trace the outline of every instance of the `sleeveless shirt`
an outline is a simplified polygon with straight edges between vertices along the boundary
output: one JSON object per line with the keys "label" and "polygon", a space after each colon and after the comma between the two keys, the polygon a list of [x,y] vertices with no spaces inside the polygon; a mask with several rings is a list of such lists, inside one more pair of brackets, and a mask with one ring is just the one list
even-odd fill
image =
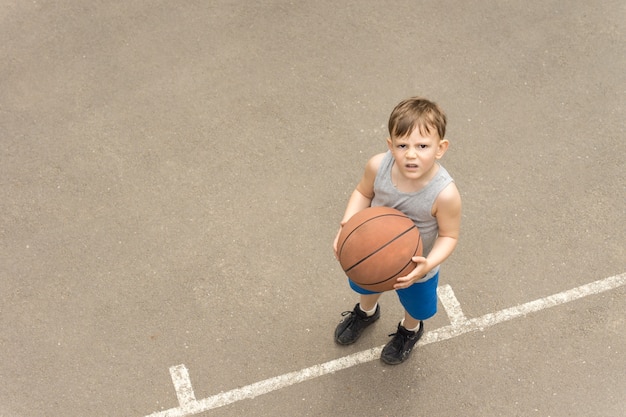
{"label": "sleeveless shirt", "polygon": [[[434,177],[428,182],[424,188],[412,193],[405,193],[398,190],[393,184],[391,176],[392,167],[395,161],[390,151],[387,151],[378,170],[374,184],[374,196],[370,206],[385,206],[398,209],[412,219],[418,228],[423,244],[423,252],[422,256],[427,257],[431,250],[438,235],[438,226],[436,218],[431,213],[433,204],[442,190],[453,181],[449,173],[440,165],[438,170]],[[439,265],[426,275],[421,281],[429,279],[439,271]]]}

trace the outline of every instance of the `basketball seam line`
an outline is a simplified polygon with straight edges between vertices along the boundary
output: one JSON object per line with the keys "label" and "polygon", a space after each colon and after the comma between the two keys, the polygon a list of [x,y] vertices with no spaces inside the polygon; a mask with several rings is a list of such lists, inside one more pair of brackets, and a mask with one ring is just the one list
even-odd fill
{"label": "basketball seam line", "polygon": [[[400,270],[391,276],[390,277],[378,282],[365,284],[357,283],[358,285],[363,287],[367,286],[371,286],[380,284],[390,280],[394,278],[401,272],[411,263],[412,263],[412,257]],[[422,240],[421,239],[421,235],[418,240],[418,244],[413,255],[414,257],[421,245]]]}
{"label": "basketball seam line", "polygon": [[[414,224],[413,226],[403,232],[395,237],[384,245],[379,248],[367,256],[348,268],[343,271],[346,272],[346,273],[363,262],[383,249],[401,237],[415,228],[417,228]],[[421,236],[420,239],[421,241]]]}
{"label": "basketball seam line", "polygon": [[365,221],[353,229],[345,238],[342,243],[341,247],[338,252],[339,258],[341,258],[341,254],[342,254],[345,243],[350,237],[355,232],[366,223],[375,219],[388,216],[403,217],[403,216],[396,214],[380,214]]}

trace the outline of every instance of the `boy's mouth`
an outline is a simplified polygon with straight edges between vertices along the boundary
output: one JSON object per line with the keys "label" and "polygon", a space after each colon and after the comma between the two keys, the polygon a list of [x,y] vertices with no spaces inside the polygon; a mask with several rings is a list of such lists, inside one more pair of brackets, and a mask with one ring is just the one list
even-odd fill
{"label": "boy's mouth", "polygon": [[410,169],[414,169],[418,168],[418,165],[416,164],[406,164],[405,166]]}

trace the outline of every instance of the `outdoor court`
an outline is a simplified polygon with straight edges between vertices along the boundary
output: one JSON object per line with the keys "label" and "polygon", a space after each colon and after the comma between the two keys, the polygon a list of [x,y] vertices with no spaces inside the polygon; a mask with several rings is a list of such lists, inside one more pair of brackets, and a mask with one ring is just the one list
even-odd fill
{"label": "outdoor court", "polygon": [[[622,1],[407,1],[144,1],[0,1],[0,417],[345,416],[465,416],[617,417],[626,415],[626,4]],[[332,334],[343,313],[358,302],[333,255],[332,244],[347,201],[369,157],[386,149],[386,121],[397,101],[419,94],[438,102],[447,111],[450,148],[441,162],[455,179],[464,201],[461,243],[440,272],[439,313],[425,324],[425,335],[407,363],[392,367],[377,358],[403,314],[394,292],[381,297],[382,318],[353,346],[336,346]]]}

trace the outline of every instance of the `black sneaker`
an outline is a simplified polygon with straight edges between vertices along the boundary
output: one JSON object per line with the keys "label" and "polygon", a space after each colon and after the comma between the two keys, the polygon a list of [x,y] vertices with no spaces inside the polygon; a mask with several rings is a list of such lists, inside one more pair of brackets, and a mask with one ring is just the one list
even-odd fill
{"label": "black sneaker", "polygon": [[405,361],[409,356],[414,346],[421,337],[423,333],[423,323],[421,320],[418,331],[409,331],[399,323],[397,332],[389,335],[394,338],[384,346],[381,355],[381,360],[386,363],[392,365],[399,364]]}
{"label": "black sneaker", "polygon": [[335,329],[335,341],[340,344],[345,345],[351,344],[357,341],[364,329],[380,318],[380,305],[377,305],[375,313],[369,317],[360,309],[360,305],[357,303],[352,311],[346,311],[342,313],[344,317]]}

